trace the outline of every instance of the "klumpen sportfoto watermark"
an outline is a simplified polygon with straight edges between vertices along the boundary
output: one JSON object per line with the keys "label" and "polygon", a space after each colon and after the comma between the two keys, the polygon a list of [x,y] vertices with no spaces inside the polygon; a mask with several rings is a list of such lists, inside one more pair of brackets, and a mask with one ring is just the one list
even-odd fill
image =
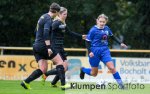
{"label": "klumpen sportfoto watermark", "polygon": [[130,90],[128,89],[132,90],[131,89],[133,90],[140,89],[145,89],[145,85],[144,84],[136,83],[127,83],[123,84],[123,87],[117,84],[113,83],[104,83],[100,84],[88,83],[71,83],[71,89],[80,89],[84,90],[82,89],[87,90],[91,90],[89,91],[96,90],[104,90],[106,89],[113,90],[121,89],[125,89]]}
{"label": "klumpen sportfoto watermark", "polygon": [[92,91],[94,89],[106,89],[106,85],[104,84],[99,85],[93,84],[86,83],[88,84],[84,83],[80,84],[82,83],[71,83],[71,89],[86,89]]}

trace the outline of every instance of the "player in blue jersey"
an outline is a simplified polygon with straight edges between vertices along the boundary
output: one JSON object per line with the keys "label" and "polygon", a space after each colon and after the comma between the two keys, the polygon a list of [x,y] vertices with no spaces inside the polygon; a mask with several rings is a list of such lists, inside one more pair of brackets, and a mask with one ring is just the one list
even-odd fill
{"label": "player in blue jersey", "polygon": [[89,60],[91,67],[92,68],[87,68],[83,67],[81,68],[80,77],[81,79],[85,79],[84,78],[85,73],[91,76],[97,76],[98,72],[98,70],[99,62],[101,61],[106,65],[113,75],[114,79],[116,79],[116,80],[120,86],[121,87],[123,87],[123,83],[119,74],[116,70],[112,61],[111,55],[110,52],[108,45],[108,37],[110,37],[115,40],[115,41],[121,45],[121,47],[127,48],[127,46],[116,38],[113,34],[109,27],[106,24],[108,20],[108,18],[105,14],[101,14],[101,16],[100,14],[96,20],[97,24],[91,28],[87,36],[86,41],[86,45],[89,52]]}

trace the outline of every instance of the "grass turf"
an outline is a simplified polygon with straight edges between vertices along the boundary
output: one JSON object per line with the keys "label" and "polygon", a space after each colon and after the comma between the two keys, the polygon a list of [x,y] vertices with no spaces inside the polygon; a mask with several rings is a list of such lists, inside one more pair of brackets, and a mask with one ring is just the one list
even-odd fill
{"label": "grass turf", "polygon": [[54,88],[50,87],[50,83],[46,82],[44,86],[38,81],[35,81],[31,82],[31,85],[30,83],[32,90],[26,90],[20,85],[21,81],[12,81],[4,80],[0,80],[0,94],[65,94],[64,92],[66,91],[63,91],[59,88]]}
{"label": "grass turf", "polygon": [[103,90],[101,89],[90,90],[84,89],[71,89],[64,91],[63,92],[60,88],[56,88],[50,87],[50,86],[49,82],[46,82],[44,86],[40,83],[42,82],[37,81],[33,81],[30,85],[31,85],[32,90],[26,90],[20,86],[21,81],[12,81],[4,80],[0,80],[0,94],[149,94],[150,92],[150,84],[145,84],[144,86],[146,87],[143,89],[132,89],[124,90],[116,89],[118,90],[104,89]]}

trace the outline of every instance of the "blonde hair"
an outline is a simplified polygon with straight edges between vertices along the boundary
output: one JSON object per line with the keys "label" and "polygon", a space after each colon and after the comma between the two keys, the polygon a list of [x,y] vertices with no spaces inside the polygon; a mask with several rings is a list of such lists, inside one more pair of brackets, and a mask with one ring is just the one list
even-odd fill
{"label": "blonde hair", "polygon": [[60,9],[59,13],[61,14],[66,11],[67,11],[67,8],[63,7],[60,7]]}
{"label": "blonde hair", "polygon": [[[68,10],[64,7],[60,7],[59,15],[60,14],[61,14],[64,12]],[[60,18],[58,14],[54,19],[53,21],[58,20],[60,20]],[[64,24],[66,23],[64,22],[63,22]]]}
{"label": "blonde hair", "polygon": [[104,14],[100,14],[97,19],[101,18],[105,18],[106,20],[107,22],[108,20],[108,16],[107,16]]}

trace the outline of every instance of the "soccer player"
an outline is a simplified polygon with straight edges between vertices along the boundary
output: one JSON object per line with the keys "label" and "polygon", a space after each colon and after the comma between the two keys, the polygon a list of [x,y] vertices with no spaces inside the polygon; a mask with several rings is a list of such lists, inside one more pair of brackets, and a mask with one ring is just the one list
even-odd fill
{"label": "soccer player", "polygon": [[101,16],[100,14],[96,20],[96,25],[91,28],[87,36],[86,41],[86,45],[89,52],[89,62],[91,66],[91,68],[87,68],[83,67],[81,68],[80,77],[81,79],[85,79],[84,78],[85,73],[91,76],[97,76],[98,72],[98,70],[99,62],[101,61],[106,65],[113,75],[114,79],[116,79],[116,80],[121,88],[123,88],[123,83],[119,74],[116,70],[112,61],[112,60],[110,52],[108,45],[108,37],[112,38],[113,39],[118,43],[122,46],[121,47],[127,48],[127,46],[115,37],[110,29],[106,24],[108,20],[108,18],[105,14],[101,14]]}
{"label": "soccer player", "polygon": [[[67,55],[65,51],[64,50],[64,36],[65,34],[76,37],[81,39],[85,39],[86,37],[86,35],[82,35],[74,32],[71,32],[67,26],[65,21],[67,17],[67,9],[63,7],[61,7],[59,13],[58,17],[54,20],[52,27],[51,37],[52,39],[51,38],[52,42],[51,41],[52,45],[52,48],[57,52],[58,52],[65,63],[64,62],[65,70],[66,72],[67,70]],[[57,74],[57,73],[56,69],[53,69],[49,71],[45,73],[46,74],[42,76],[42,81],[44,82],[47,76],[52,75],[56,75],[54,78],[54,79],[51,83],[52,86],[55,87],[58,80],[60,79],[58,75]]]}
{"label": "soccer player", "polygon": [[50,39],[50,35],[52,24],[52,20],[56,15],[57,17],[59,10],[60,12],[60,8],[59,4],[55,3],[52,3],[50,6],[49,12],[41,16],[38,21],[37,26],[36,33],[36,37],[35,41],[33,45],[33,50],[35,58],[38,63],[39,67],[39,69],[37,69],[31,73],[31,75],[23,81],[21,82],[21,86],[25,88],[26,89],[31,89],[29,83],[41,76],[44,73],[46,73],[48,65],[47,60],[51,60],[57,64],[56,68],[58,75],[61,80],[61,85],[64,86],[65,86],[65,76],[63,64],[63,60],[61,58],[59,54],[52,49]]}

